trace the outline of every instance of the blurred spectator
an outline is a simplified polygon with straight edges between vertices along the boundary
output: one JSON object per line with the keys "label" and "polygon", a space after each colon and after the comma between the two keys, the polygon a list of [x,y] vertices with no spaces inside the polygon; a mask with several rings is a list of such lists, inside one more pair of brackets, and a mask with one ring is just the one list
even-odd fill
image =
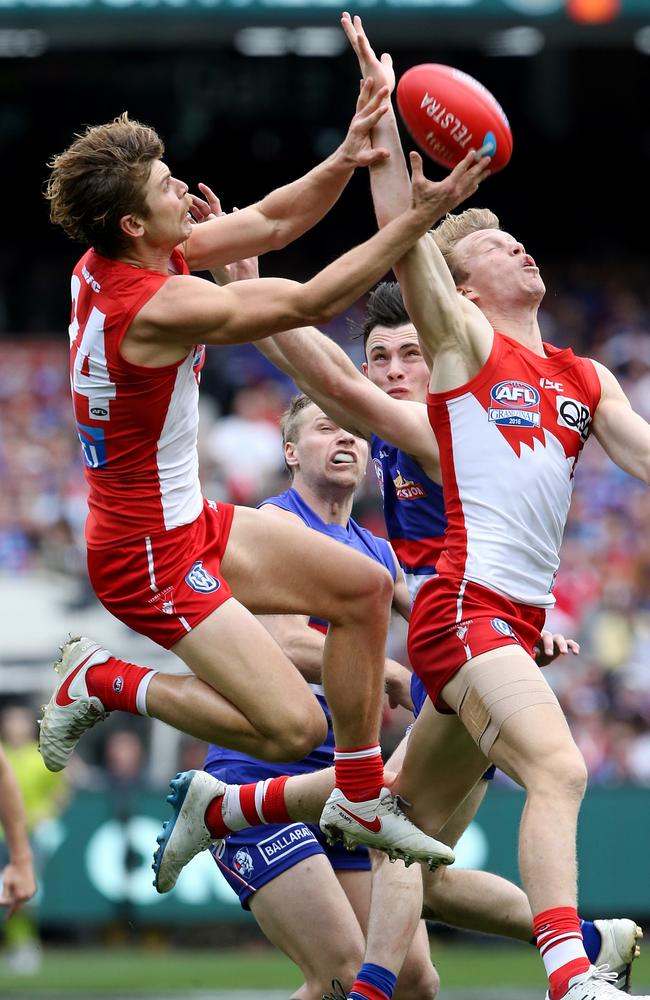
{"label": "blurred spectator", "polygon": [[[41,871],[45,858],[47,838],[45,827],[62,810],[67,798],[66,780],[63,773],[53,774],[46,769],[37,750],[37,740],[35,714],[31,709],[17,704],[4,709],[0,721],[0,732],[4,745],[4,755],[14,774],[24,802],[26,822],[30,838],[36,872]],[[7,951],[7,963],[13,972],[27,975],[37,973],[41,963],[41,948],[34,903],[17,913],[6,926],[5,936]]]}

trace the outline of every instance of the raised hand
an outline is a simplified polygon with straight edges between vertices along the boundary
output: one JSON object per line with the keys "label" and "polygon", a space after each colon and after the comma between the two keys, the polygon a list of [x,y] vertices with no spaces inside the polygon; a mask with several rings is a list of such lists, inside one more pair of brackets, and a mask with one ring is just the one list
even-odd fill
{"label": "raised hand", "polygon": [[[199,224],[227,215],[222,211],[220,200],[216,194],[204,183],[199,183],[199,188],[204,197],[200,198],[196,195],[192,195],[192,206],[190,211],[194,224]],[[258,257],[251,257],[210,271],[217,284],[222,285],[237,281],[259,277]],[[238,208],[234,208],[232,212],[237,212]]]}
{"label": "raised hand", "polygon": [[456,207],[478,189],[480,183],[489,175],[490,158],[472,150],[465,157],[441,182],[430,182],[423,174],[422,157],[416,152],[410,152],[412,204],[414,208],[431,211],[431,224]]}
{"label": "raised hand", "polygon": [[347,134],[340,148],[341,152],[346,156],[353,166],[367,166],[389,157],[389,151],[383,147],[373,148],[371,140],[371,131],[390,106],[388,87],[382,86],[373,93],[374,85],[371,78],[362,83],[354,117],[353,117]]}
{"label": "raised hand", "polygon": [[383,53],[379,59],[369,42],[359,16],[352,17],[347,11],[342,14],[341,25],[358,60],[360,69],[364,79],[372,78],[375,86],[388,86],[390,95],[395,87],[395,76],[391,56],[387,53]]}

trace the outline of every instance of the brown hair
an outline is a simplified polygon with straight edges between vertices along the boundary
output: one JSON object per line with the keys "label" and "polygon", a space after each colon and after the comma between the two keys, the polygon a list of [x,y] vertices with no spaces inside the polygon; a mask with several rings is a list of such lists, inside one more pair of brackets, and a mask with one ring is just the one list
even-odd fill
{"label": "brown hair", "polygon": [[148,210],[145,199],[145,187],[153,162],[163,156],[165,146],[154,130],[133,120],[125,112],[110,123],[87,128],[85,132],[77,135],[69,147],[48,162],[51,172],[44,195],[50,203],[50,218],[53,223],[60,225],[71,238],[93,246],[98,252],[110,257],[117,256],[128,244],[128,239],[120,228],[120,218],[131,213],[147,218]]}
{"label": "brown hair", "polygon": [[466,273],[454,254],[455,247],[464,237],[474,232],[487,229],[501,229],[498,217],[490,209],[470,208],[457,215],[449,214],[432,230],[432,235],[445,260],[457,285],[466,278]]}
{"label": "brown hair", "polygon": [[400,287],[397,282],[381,282],[370,294],[367,302],[365,319],[362,328],[363,341],[365,349],[369,335],[377,325],[385,326],[390,329],[399,327],[412,322],[405,308]]}
{"label": "brown hair", "polygon": [[[300,426],[301,422],[300,415],[309,405],[314,405],[313,400],[306,395],[302,393],[292,397],[287,408],[282,415],[280,422],[280,427],[282,434],[283,447],[287,442],[296,443],[298,439]],[[296,471],[291,467],[285,461],[285,465],[292,481]]]}

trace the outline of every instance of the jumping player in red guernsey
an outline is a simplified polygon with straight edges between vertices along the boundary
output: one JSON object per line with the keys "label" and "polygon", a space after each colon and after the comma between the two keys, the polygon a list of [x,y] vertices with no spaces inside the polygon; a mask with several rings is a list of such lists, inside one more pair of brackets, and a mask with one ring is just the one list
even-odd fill
{"label": "jumping player in red guernsey", "polygon": [[[502,231],[494,213],[473,209],[447,218],[394,267],[431,371],[428,400],[429,416],[440,450],[445,506],[449,524],[437,576],[425,583],[415,601],[409,631],[409,654],[430,696],[412,730],[396,788],[412,805],[411,815],[432,832],[441,828],[475,783],[489,759],[527,791],[518,844],[521,876],[534,918],[535,937],[549,978],[549,1000],[613,1000],[624,995],[612,983],[618,978],[610,969],[592,967],[583,945],[576,907],[576,822],[587,778],[584,762],[573,741],[560,706],[532,657],[532,644],[553,601],[552,592],[577,460],[591,432],[620,467],[650,483],[650,426],[634,412],[613,375],[601,365],[543,343],[536,315],[546,290],[535,262],[514,237]],[[389,113],[373,132],[373,142],[386,144],[392,153],[388,172],[377,166],[373,183],[383,174],[385,199],[377,208],[381,223],[389,222],[404,201],[406,176],[394,116]],[[389,55],[378,61],[367,42],[360,19],[344,15],[344,26],[366,74],[391,87],[395,84]],[[403,908],[392,937],[408,941],[409,916]],[[362,988],[351,993],[354,998],[390,996],[390,992]],[[413,920],[420,915],[417,893],[409,897]],[[447,724],[428,725],[438,709]],[[369,940],[366,958],[369,963],[376,943]]]}
{"label": "jumping player in red guernsey", "polygon": [[[368,132],[385,110],[385,89],[369,99],[370,84],[364,84],[349,134],[340,150],[305,177],[236,214],[191,226],[188,187],[173,177],[162,160],[163,146],[155,132],[125,117],[88,130],[54,161],[48,189],[52,218],[72,236],[93,245],[73,272],[71,337],[74,404],[91,490],[88,536],[90,577],[101,601],[122,621],[175,652],[192,668],[193,675],[166,676],[117,659],[89,639],[67,642],[58,668],[63,677],[43,715],[40,748],[48,768],[63,768],[83,731],[114,709],[155,716],[193,735],[270,759],[301,757],[324,738],[322,714],[308,687],[250,612],[316,613],[331,622],[324,655],[324,679],[337,741],[337,786],[320,818],[327,833],[371,842],[414,858],[451,861],[453,853],[412,826],[383,785],[383,765],[377,740],[383,681],[384,647],[392,582],[384,569],[319,536],[303,551],[301,529],[287,524],[270,535],[260,512],[202,500],[198,484],[196,446],[198,343],[223,344],[251,340],[314,318],[332,316],[354,300],[452,204],[476,188],[485,171],[485,162],[432,186],[415,167],[412,204],[394,225],[344,256],[304,285],[279,279],[251,280],[221,287],[187,273],[190,268],[213,268],[284,244],[314,224],[336,199],[355,167],[386,154],[369,148]],[[171,889],[185,856],[185,833],[199,822],[212,837],[229,833],[221,813],[224,785],[204,777],[175,790],[176,815],[162,838],[155,869],[158,889]],[[282,777],[267,784],[260,795],[242,789],[250,822],[287,819],[295,805]]]}
{"label": "jumping player in red guernsey", "polygon": [[[383,282],[369,296],[363,327],[365,357],[362,376],[341,348],[315,329],[295,331],[293,336],[280,334],[256,346],[319,401],[319,405],[338,421],[358,429],[357,436],[369,438],[380,476],[388,535],[408,563],[400,562],[413,595],[436,571],[429,567],[431,550],[442,552],[445,519],[438,445],[430,430],[425,401],[430,374],[396,282]],[[527,896],[519,887],[491,873],[443,866],[433,871],[423,871],[423,913],[428,919],[528,942],[533,939],[533,918]],[[375,862],[372,899],[378,899],[372,925],[373,961],[385,963],[395,945],[400,956],[401,938],[394,936],[397,908],[421,892],[419,871]],[[629,981],[631,963],[639,952],[640,929],[631,918],[580,921],[586,951],[595,965],[608,965],[623,985]],[[479,809],[488,785],[488,780],[479,780],[438,836],[453,848]],[[580,652],[577,643],[543,630],[535,654],[537,664],[546,665],[559,654]],[[411,694],[416,716],[428,697],[418,675],[412,675]],[[386,765],[392,772],[400,771],[407,743],[406,737]],[[403,489],[403,474],[396,484],[396,470],[408,469],[409,489]],[[428,726],[446,725],[445,717],[435,713]],[[483,777],[489,780],[494,769],[490,768]],[[387,440],[372,432],[377,427]]]}

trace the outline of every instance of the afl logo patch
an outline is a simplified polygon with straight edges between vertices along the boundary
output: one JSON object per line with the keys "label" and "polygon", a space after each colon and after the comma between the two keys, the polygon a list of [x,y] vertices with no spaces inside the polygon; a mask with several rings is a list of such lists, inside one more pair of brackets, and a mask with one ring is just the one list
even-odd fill
{"label": "afl logo patch", "polygon": [[490,392],[491,405],[488,409],[488,420],[502,426],[540,427],[540,395],[537,389],[529,384],[516,380],[505,380],[493,386]]}
{"label": "afl logo patch", "polygon": [[204,568],[201,560],[195,562],[186,576],[185,581],[192,590],[201,593],[209,593],[217,590],[220,586],[220,581],[215,578]]}
{"label": "afl logo patch", "polygon": [[511,626],[504,620],[499,618],[491,619],[491,625],[494,629],[497,632],[501,635],[516,638],[515,634]]}

